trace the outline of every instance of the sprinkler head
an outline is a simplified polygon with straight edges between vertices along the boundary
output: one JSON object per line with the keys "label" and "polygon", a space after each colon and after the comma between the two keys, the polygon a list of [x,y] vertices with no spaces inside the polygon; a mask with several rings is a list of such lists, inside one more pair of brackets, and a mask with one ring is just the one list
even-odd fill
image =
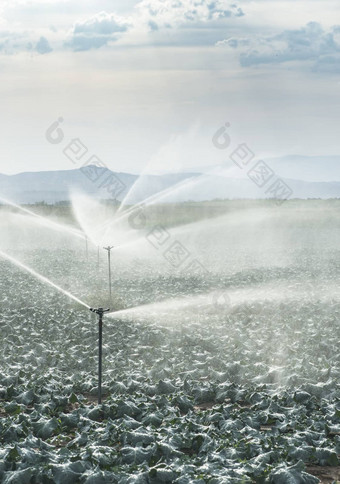
{"label": "sprinkler head", "polygon": [[103,314],[109,311],[110,311],[110,309],[96,308],[90,308],[90,311],[95,313],[101,316],[103,316]]}

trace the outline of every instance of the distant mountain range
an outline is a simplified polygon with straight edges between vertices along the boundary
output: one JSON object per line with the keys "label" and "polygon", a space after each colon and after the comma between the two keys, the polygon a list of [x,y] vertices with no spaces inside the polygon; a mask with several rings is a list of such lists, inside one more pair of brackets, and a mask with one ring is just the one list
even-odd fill
{"label": "distant mountain range", "polygon": [[[101,199],[113,199],[122,200],[138,179],[139,175],[117,172],[113,172],[105,168],[88,167],[81,169],[58,171],[34,172],[27,172],[9,176],[0,174],[0,197],[7,198],[18,203],[34,203],[43,201],[47,203],[53,203],[69,200],[72,191],[79,191],[88,195]],[[143,190],[142,197],[161,191],[189,177],[189,174],[173,174],[175,175],[154,176],[150,175],[143,178],[143,186],[148,188]]]}
{"label": "distant mountain range", "polygon": [[[40,202],[53,203],[70,200],[70,192],[75,190],[100,199],[113,199],[121,200],[129,193],[129,203],[135,203],[141,201],[163,190],[168,190],[169,194],[161,201],[198,201],[218,199],[267,198],[271,196],[266,190],[271,183],[275,181],[275,177],[263,188],[259,187],[247,177],[240,178],[228,176],[228,171],[224,174],[213,170],[208,173],[178,173],[158,175],[146,175],[141,177],[137,175],[111,171],[104,168],[87,167],[86,169],[79,169],[63,171],[29,172],[9,176],[0,174],[0,197],[6,198],[17,203],[35,203]],[[283,178],[285,182],[292,192],[290,198],[340,198],[340,182],[323,181],[317,182]],[[340,168],[340,163],[334,166],[334,171]],[[288,159],[287,164],[294,163]],[[176,185],[180,188],[172,190]]]}
{"label": "distant mountain range", "polygon": [[266,159],[271,168],[280,176],[286,178],[301,180],[312,182],[329,182],[340,181],[340,156],[312,156],[291,155],[283,157],[271,158]]}
{"label": "distant mountain range", "polygon": [[[265,161],[278,176],[286,179],[301,180],[309,182],[331,182],[340,181],[340,156],[313,156],[291,155],[280,157],[265,158]],[[213,169],[219,167],[220,165],[210,166],[191,166],[187,171],[204,173],[209,172]],[[234,166],[232,162],[228,161],[230,166]]]}

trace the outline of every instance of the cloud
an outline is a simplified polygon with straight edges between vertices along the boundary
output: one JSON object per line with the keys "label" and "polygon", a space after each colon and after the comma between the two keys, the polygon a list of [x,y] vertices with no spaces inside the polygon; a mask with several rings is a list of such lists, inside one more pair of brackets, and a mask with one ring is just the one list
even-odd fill
{"label": "cloud", "polygon": [[[65,47],[70,47],[75,51],[83,51],[99,48],[121,39],[129,43],[142,44],[147,44],[155,41],[161,45],[167,44],[186,45],[210,43],[214,44],[219,29],[225,28],[225,19],[232,17],[240,17],[244,15],[243,10],[234,3],[230,4],[223,0],[141,0],[135,7],[134,11],[129,18],[125,17],[120,17],[114,13],[101,12],[86,19],[75,23],[72,30],[70,39],[65,43]],[[131,37],[124,37],[129,32]],[[197,29],[196,34],[192,29]]]}
{"label": "cloud", "polygon": [[140,17],[153,22],[159,26],[171,27],[175,27],[187,24],[193,24],[211,22],[221,20],[232,17],[239,17],[244,15],[242,9],[235,4],[227,4],[225,0],[217,0],[213,1],[209,0],[142,0],[136,7]]}
{"label": "cloud", "polygon": [[112,13],[101,12],[83,21],[76,22],[73,28],[71,40],[65,46],[72,47],[75,51],[79,51],[99,48],[118,39],[119,35],[127,31],[129,27],[127,20]]}
{"label": "cloud", "polygon": [[236,4],[227,0],[141,0],[135,7],[133,16],[133,27],[130,33],[126,38],[133,43],[139,43],[163,46],[192,46],[213,45],[224,33],[230,22],[244,15],[243,10]]}
{"label": "cloud", "polygon": [[312,70],[340,70],[337,65],[340,55],[340,27],[336,26],[326,30],[317,22],[310,22],[305,26],[296,30],[286,30],[277,35],[265,37],[258,36],[252,39],[244,39],[230,38],[223,41],[219,41],[216,45],[226,45],[234,49],[240,49],[240,62],[242,66],[246,67],[264,64],[278,64],[293,61],[298,61],[303,62],[308,61],[313,62]]}
{"label": "cloud", "polygon": [[151,31],[155,31],[159,29],[158,24],[155,22],[151,20],[148,22],[149,28],[150,26]]}
{"label": "cloud", "polygon": [[53,49],[50,46],[48,40],[44,37],[40,37],[40,38],[36,45],[35,50],[40,54],[46,54],[52,52]]}
{"label": "cloud", "polygon": [[0,31],[0,52],[5,55],[13,55],[19,52],[23,51],[32,50],[32,43],[28,41],[31,40],[26,32],[22,32],[24,33],[11,31],[5,30],[7,31]]}
{"label": "cloud", "polygon": [[250,44],[250,40],[246,38],[237,38],[231,37],[233,38],[230,38],[220,41],[217,42],[216,45],[226,45],[234,49],[238,48],[239,47],[249,46]]}
{"label": "cloud", "polygon": [[19,53],[26,52],[30,52],[31,54],[35,52],[41,55],[49,53],[53,51],[47,39],[43,36],[38,37],[39,40],[37,40],[35,35],[29,32],[16,32],[2,31],[0,34],[0,52],[5,55],[15,55]]}
{"label": "cloud", "polygon": [[313,71],[318,72],[316,71],[323,72],[336,73],[340,73],[340,54],[336,55],[334,55],[324,56],[318,59],[318,60],[313,67]]}
{"label": "cloud", "polygon": [[[52,51],[59,52],[66,48],[75,51],[86,51],[111,45],[118,41],[122,45],[173,45],[178,46],[201,45],[213,45],[223,34],[231,18],[238,18],[244,15],[242,9],[232,0],[185,0],[137,0],[131,12],[123,17],[114,12],[104,10],[109,3],[105,0],[95,3],[104,9],[98,12],[93,4],[79,0],[14,0],[4,6],[3,27],[0,23],[0,30],[15,30],[5,39],[0,37],[0,50],[2,54],[12,54],[23,52],[46,54]],[[116,7],[126,11],[117,2]],[[84,16],[80,21],[78,16],[82,13]],[[15,36],[21,38],[16,41]]]}

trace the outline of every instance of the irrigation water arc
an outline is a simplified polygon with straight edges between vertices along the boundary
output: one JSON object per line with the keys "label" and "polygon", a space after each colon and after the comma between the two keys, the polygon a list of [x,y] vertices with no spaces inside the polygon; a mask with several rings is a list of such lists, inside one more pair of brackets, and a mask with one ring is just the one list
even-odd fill
{"label": "irrigation water arc", "polygon": [[99,316],[98,325],[98,405],[100,405],[102,401],[102,341],[103,319],[104,313],[110,312],[110,309],[98,308],[92,308],[88,305],[72,294],[51,281],[51,280],[40,274],[28,266],[19,261],[15,258],[11,256],[0,250],[0,257],[10,262],[19,268],[27,272],[42,282],[49,285],[66,296],[70,298]]}

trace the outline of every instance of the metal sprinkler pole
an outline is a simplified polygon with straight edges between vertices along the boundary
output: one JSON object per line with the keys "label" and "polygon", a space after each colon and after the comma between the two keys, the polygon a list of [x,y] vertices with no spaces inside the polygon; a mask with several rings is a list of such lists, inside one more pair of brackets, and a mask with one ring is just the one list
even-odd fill
{"label": "metal sprinkler pole", "polygon": [[99,333],[98,342],[98,405],[101,404],[102,400],[102,337],[103,321],[103,317],[104,313],[109,311],[109,309],[97,308],[99,309],[91,308],[89,310],[99,315],[98,326]]}
{"label": "metal sprinkler pole", "polygon": [[100,264],[100,253],[99,246],[97,246],[97,268],[99,268]]}
{"label": "metal sprinkler pole", "polygon": [[87,235],[85,235],[86,249],[86,258],[88,261],[88,239]]}
{"label": "metal sprinkler pole", "polygon": [[108,251],[108,264],[109,282],[109,290],[110,304],[112,301],[112,291],[111,274],[111,249],[115,248],[113,247],[115,246],[108,246],[103,248]]}

